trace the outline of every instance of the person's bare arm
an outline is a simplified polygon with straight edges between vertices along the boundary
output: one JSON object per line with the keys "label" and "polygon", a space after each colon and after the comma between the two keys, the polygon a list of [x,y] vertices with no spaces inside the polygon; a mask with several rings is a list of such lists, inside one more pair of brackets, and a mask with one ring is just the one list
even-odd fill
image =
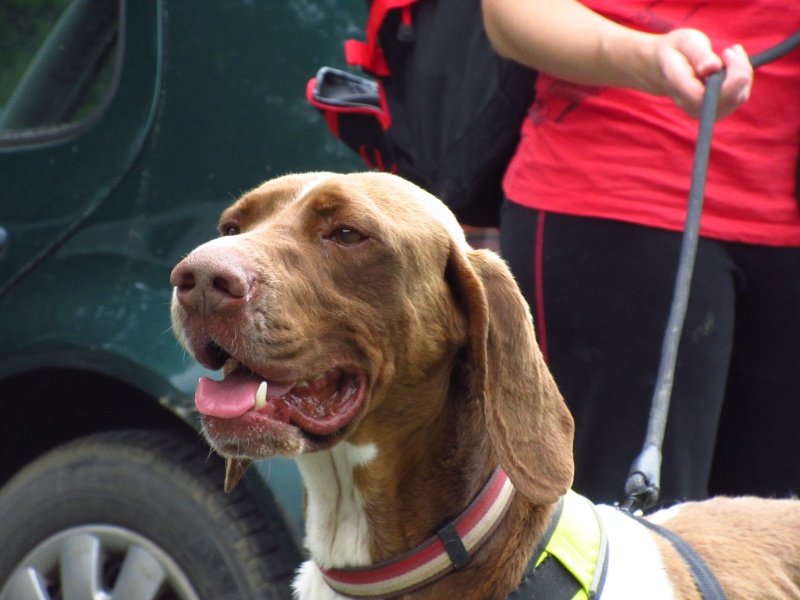
{"label": "person's bare arm", "polygon": [[719,104],[718,117],[727,116],[748,99],[752,83],[753,73],[747,56],[742,47],[737,45],[724,51],[721,57],[714,53],[707,35],[692,29],[677,29],[665,34],[650,34],[624,27],[597,14],[576,0],[482,0],[485,26],[490,40],[498,53],[559,78],[579,83],[632,88],[658,96],[668,96],[691,117],[699,114],[704,87],[702,79],[725,66],[728,70]]}

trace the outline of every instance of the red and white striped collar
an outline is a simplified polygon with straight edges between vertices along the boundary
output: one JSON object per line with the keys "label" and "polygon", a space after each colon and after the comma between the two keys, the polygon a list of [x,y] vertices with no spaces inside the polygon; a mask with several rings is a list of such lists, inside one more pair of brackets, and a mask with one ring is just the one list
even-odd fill
{"label": "red and white striped collar", "polygon": [[325,580],[330,587],[343,596],[356,599],[389,599],[417,590],[466,565],[474,554],[492,534],[508,510],[514,495],[514,487],[503,470],[499,465],[486,486],[461,515],[419,546],[399,557],[363,568],[322,570]]}

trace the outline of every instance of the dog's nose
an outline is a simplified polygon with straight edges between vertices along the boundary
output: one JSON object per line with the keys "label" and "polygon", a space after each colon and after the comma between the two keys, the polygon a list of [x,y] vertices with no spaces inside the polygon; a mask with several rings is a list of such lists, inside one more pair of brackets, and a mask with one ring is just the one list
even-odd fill
{"label": "dog's nose", "polygon": [[176,298],[185,309],[192,312],[210,315],[230,315],[242,309],[252,296],[254,276],[241,257],[234,253],[226,252],[200,251],[195,252],[178,264],[171,273],[170,282],[176,289]]}

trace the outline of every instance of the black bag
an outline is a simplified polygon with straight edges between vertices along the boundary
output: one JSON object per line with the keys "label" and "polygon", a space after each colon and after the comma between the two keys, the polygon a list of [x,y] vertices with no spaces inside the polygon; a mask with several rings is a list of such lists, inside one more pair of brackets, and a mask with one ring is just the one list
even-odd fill
{"label": "black bag", "polygon": [[498,56],[490,45],[483,26],[480,0],[371,0],[365,42],[350,40],[345,45],[347,63],[360,66],[377,79],[373,80],[324,66],[306,88],[308,100],[321,111],[331,131],[362,157],[368,166],[404,176],[439,197],[450,207],[462,223],[477,226],[497,226],[502,198],[501,179],[518,142],[521,124],[533,100],[536,71]]}

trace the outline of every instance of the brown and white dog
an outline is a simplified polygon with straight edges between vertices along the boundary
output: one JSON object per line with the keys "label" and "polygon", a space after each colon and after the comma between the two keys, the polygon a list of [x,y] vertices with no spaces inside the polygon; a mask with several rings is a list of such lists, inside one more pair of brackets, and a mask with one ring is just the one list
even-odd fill
{"label": "brown and white dog", "polygon": [[[308,560],[294,581],[297,598],[319,600],[345,597],[331,588],[338,572],[389,564],[428,541],[443,524],[458,518],[482,492],[500,464],[509,481],[501,491],[504,503],[477,545],[466,544],[472,559],[462,568],[401,593],[404,598],[479,600],[504,598],[516,588],[560,500],[571,487],[573,422],[537,347],[529,312],[505,264],[491,251],[470,249],[454,216],[439,200],[398,177],[377,173],[345,175],[316,173],[280,177],[250,191],[221,215],[221,237],[197,248],[173,270],[172,323],[181,343],[206,367],[223,370],[223,381],[201,380],[196,398],[208,442],[228,461],[228,489],[234,485],[251,461],[281,455],[296,458],[305,485]],[[797,501],[719,498],[657,513],[655,519],[682,536],[702,555],[731,599],[800,598],[800,505]],[[602,597],[614,600],[700,598],[688,570],[671,545],[612,507],[599,507],[598,514],[608,537],[608,566]]]}

